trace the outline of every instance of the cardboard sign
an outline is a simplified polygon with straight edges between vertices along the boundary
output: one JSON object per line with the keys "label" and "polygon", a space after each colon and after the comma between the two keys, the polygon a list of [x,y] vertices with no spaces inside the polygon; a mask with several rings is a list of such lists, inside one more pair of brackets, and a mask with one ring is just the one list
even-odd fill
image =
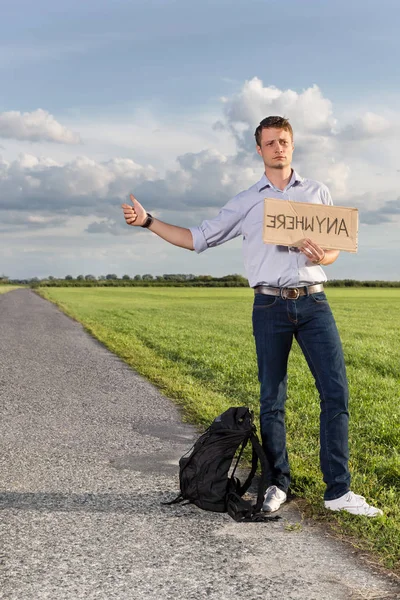
{"label": "cardboard sign", "polygon": [[287,201],[265,198],[264,215],[263,240],[266,243],[289,246],[299,246],[304,238],[308,238],[325,249],[333,249],[351,252],[357,252],[358,234],[358,210],[354,208],[331,206],[320,204]]}

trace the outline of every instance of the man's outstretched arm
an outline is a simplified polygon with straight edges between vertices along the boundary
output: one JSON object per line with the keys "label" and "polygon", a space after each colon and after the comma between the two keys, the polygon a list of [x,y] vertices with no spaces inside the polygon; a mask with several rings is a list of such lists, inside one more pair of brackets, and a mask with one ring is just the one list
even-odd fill
{"label": "man's outstretched arm", "polygon": [[[190,250],[194,250],[194,246],[192,234],[189,229],[165,223],[155,218],[149,227],[149,229],[163,239],[172,244]],[[122,206],[126,223],[132,226],[142,226],[145,222],[147,218],[147,212],[131,193],[130,198],[133,205],[123,204]]]}

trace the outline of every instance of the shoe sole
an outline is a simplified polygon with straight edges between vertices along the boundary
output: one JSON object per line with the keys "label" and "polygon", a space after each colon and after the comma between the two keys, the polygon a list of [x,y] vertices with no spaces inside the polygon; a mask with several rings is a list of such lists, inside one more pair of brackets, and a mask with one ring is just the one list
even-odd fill
{"label": "shoe sole", "polygon": [[382,516],[383,516],[383,512],[379,511],[373,514],[369,514],[353,512],[351,510],[344,508],[338,508],[336,509],[325,506],[326,509],[335,512],[346,512],[353,515],[358,516],[365,516],[371,518]]}
{"label": "shoe sole", "polygon": [[270,513],[278,511],[281,507],[286,501],[284,501],[276,508],[272,508],[274,509],[268,508],[262,508],[262,512],[266,512]]}

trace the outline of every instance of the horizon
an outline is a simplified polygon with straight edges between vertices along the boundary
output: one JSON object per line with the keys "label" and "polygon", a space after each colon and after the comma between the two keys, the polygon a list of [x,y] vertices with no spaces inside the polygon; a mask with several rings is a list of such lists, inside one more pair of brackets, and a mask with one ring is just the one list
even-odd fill
{"label": "horizon", "polygon": [[[137,277],[136,281],[147,281],[143,278],[152,277],[148,280],[155,282],[158,278],[166,282],[175,280],[169,278],[180,277],[185,277],[189,278],[180,283],[189,282],[194,279],[207,278],[218,280],[229,278],[238,277],[248,281],[244,275],[237,273],[230,273],[220,276],[215,276],[205,273],[197,275],[189,273],[181,273],[157,274],[147,273],[130,275],[125,273],[123,275],[109,274],[96,276],[89,274],[80,274],[76,276],[72,276],[68,274],[64,276],[56,277],[51,275],[40,278],[36,276],[28,278],[17,278],[0,276],[0,285],[6,285],[10,283],[22,281],[31,282],[40,281],[38,282],[53,281],[76,281],[99,282],[107,280],[112,281],[123,281],[124,277],[128,281],[134,281]],[[391,280],[385,279],[380,279],[332,278],[323,283],[327,286],[335,282],[342,282],[349,281],[361,283],[396,283],[400,285],[400,279],[395,279]],[[112,275],[117,275],[114,277],[109,277]]]}

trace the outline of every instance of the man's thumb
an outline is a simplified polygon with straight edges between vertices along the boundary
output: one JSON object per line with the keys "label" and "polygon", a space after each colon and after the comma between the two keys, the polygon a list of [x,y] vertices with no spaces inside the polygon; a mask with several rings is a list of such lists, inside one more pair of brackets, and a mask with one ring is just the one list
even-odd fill
{"label": "man's thumb", "polygon": [[141,207],[140,203],[138,201],[134,196],[133,194],[130,194],[130,198],[133,204],[136,213],[136,208]]}

